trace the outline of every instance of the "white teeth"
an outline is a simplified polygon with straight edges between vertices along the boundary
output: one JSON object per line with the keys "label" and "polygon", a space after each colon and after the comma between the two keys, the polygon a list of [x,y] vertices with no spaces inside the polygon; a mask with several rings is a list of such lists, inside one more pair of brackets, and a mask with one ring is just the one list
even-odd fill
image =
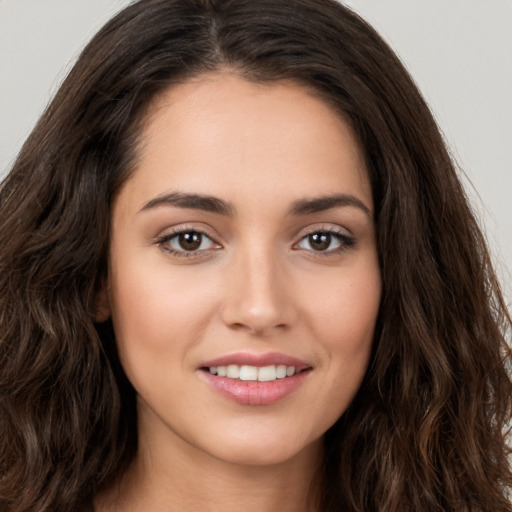
{"label": "white teeth", "polygon": [[238,366],[238,365],[231,364],[226,366],[210,367],[209,372],[214,375],[235,379],[239,379],[245,381],[258,381],[262,382],[273,381],[277,379],[281,379],[292,376],[296,374],[296,369],[294,366],[278,365],[271,365],[263,367],[259,367],[247,365]]}
{"label": "white teeth", "polygon": [[228,365],[226,371],[226,377],[234,379],[238,379],[240,377],[240,373],[241,369],[238,365]]}
{"label": "white teeth", "polygon": [[253,366],[244,365],[240,367],[240,369],[239,376],[240,380],[248,381],[249,380],[254,381],[258,380],[258,368]]}
{"label": "white teeth", "polygon": [[286,373],[287,368],[286,365],[280,365],[276,367],[276,378],[281,379],[286,377],[287,376]]}
{"label": "white teeth", "polygon": [[276,367],[274,366],[265,366],[267,367],[263,367],[259,368],[258,373],[258,381],[271,381],[276,380]]}

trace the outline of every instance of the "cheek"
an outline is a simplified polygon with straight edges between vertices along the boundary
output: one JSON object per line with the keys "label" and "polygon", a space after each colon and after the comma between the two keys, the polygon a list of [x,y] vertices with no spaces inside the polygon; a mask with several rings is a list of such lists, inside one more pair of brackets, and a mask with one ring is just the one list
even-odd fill
{"label": "cheek", "polygon": [[[112,317],[120,360],[127,377],[138,393],[144,400],[151,404],[166,403],[170,400],[169,390],[180,389],[181,383],[179,376],[191,367],[190,355],[202,338],[213,309],[211,294],[201,293],[200,289],[204,287],[200,279],[192,279],[183,272],[172,272],[167,264],[158,264],[142,266],[119,261],[115,268],[116,272],[111,281]],[[172,400],[180,399],[175,396]]]}
{"label": "cheek", "polygon": [[314,283],[310,280],[304,280],[298,289],[302,298],[301,322],[307,331],[307,339],[311,341],[311,348],[316,358],[316,368],[312,375],[314,385],[304,390],[303,401],[308,406],[293,411],[294,419],[302,424],[308,439],[316,439],[322,436],[345,412],[356,395],[366,372],[371,352],[376,319],[379,307],[381,286],[379,268],[371,268],[359,275],[349,272],[330,273],[329,278],[317,275]]}
{"label": "cheek", "polygon": [[[322,283],[325,286],[309,287],[309,290],[317,290],[310,297],[307,316],[311,330],[318,341],[318,350],[323,351],[322,368],[326,377],[322,384],[324,392],[317,395],[324,398],[318,402],[319,410],[328,411],[329,421],[334,421],[341,415],[352,400],[358,389],[366,372],[372,348],[376,320],[380,306],[381,288],[380,272],[377,264],[360,267],[360,271],[340,272],[339,276],[331,276],[330,283]],[[332,404],[339,404],[337,410]]]}
{"label": "cheek", "polygon": [[116,261],[116,271],[111,280],[111,303],[112,315],[120,356],[140,359],[152,357],[162,358],[166,353],[173,354],[175,358],[180,356],[180,349],[194,342],[208,322],[214,307],[212,294],[204,289],[204,282],[199,275],[192,278],[185,272],[173,272],[169,266],[157,261],[153,264],[138,265],[136,261]]}
{"label": "cheek", "polygon": [[371,344],[380,303],[381,287],[380,273],[377,266],[371,266],[360,271],[340,273],[339,277],[332,278],[322,286],[308,287],[310,296],[309,305],[309,317],[314,328],[318,333],[318,337],[328,343],[333,352],[344,351],[348,354],[361,350],[366,352]]}

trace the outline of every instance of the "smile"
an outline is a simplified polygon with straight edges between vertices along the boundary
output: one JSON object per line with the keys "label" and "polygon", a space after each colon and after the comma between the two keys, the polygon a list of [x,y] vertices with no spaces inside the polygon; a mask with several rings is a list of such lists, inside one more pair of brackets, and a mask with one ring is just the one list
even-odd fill
{"label": "smile", "polygon": [[280,365],[271,365],[260,367],[248,365],[241,365],[231,364],[226,366],[213,366],[208,368],[208,370],[212,375],[216,375],[220,377],[225,377],[231,379],[237,379],[243,381],[252,381],[267,382],[294,376],[298,372],[294,366]]}
{"label": "smile", "polygon": [[283,354],[276,353],[258,354],[237,353],[224,356],[204,363],[200,368],[199,374],[212,390],[231,401],[239,404],[256,406],[270,405],[282,400],[296,391],[307,381],[313,370],[312,366],[305,361]]}

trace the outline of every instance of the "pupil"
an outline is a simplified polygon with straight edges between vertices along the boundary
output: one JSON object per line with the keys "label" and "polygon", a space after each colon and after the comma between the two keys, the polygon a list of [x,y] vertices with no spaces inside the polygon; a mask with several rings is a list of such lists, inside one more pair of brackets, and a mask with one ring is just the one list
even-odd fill
{"label": "pupil", "polygon": [[197,249],[200,247],[202,240],[202,234],[195,232],[188,232],[179,234],[179,243],[181,247],[185,250],[192,251]]}
{"label": "pupil", "polygon": [[309,241],[312,248],[316,250],[321,251],[326,250],[330,246],[331,240],[331,235],[328,233],[316,233],[309,236]]}

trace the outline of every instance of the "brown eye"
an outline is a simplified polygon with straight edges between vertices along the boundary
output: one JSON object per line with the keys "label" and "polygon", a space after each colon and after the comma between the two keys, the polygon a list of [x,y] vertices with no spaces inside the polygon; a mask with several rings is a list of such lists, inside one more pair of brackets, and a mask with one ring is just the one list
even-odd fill
{"label": "brown eye", "polygon": [[211,250],[221,248],[207,235],[201,231],[189,230],[166,235],[158,240],[158,245],[168,252],[176,256],[193,256]]}
{"label": "brown eye", "polygon": [[180,248],[186,251],[193,251],[199,249],[201,245],[203,237],[201,233],[195,232],[186,232],[180,233],[177,237],[177,242]]}
{"label": "brown eye", "polygon": [[355,238],[347,234],[328,231],[316,231],[304,236],[295,247],[299,249],[304,250],[321,253],[321,252],[329,254],[332,253],[336,253],[348,248],[354,246],[356,242]]}
{"label": "brown eye", "polygon": [[330,233],[315,233],[308,236],[308,241],[311,248],[316,251],[324,251],[330,248],[332,240],[332,237]]}

